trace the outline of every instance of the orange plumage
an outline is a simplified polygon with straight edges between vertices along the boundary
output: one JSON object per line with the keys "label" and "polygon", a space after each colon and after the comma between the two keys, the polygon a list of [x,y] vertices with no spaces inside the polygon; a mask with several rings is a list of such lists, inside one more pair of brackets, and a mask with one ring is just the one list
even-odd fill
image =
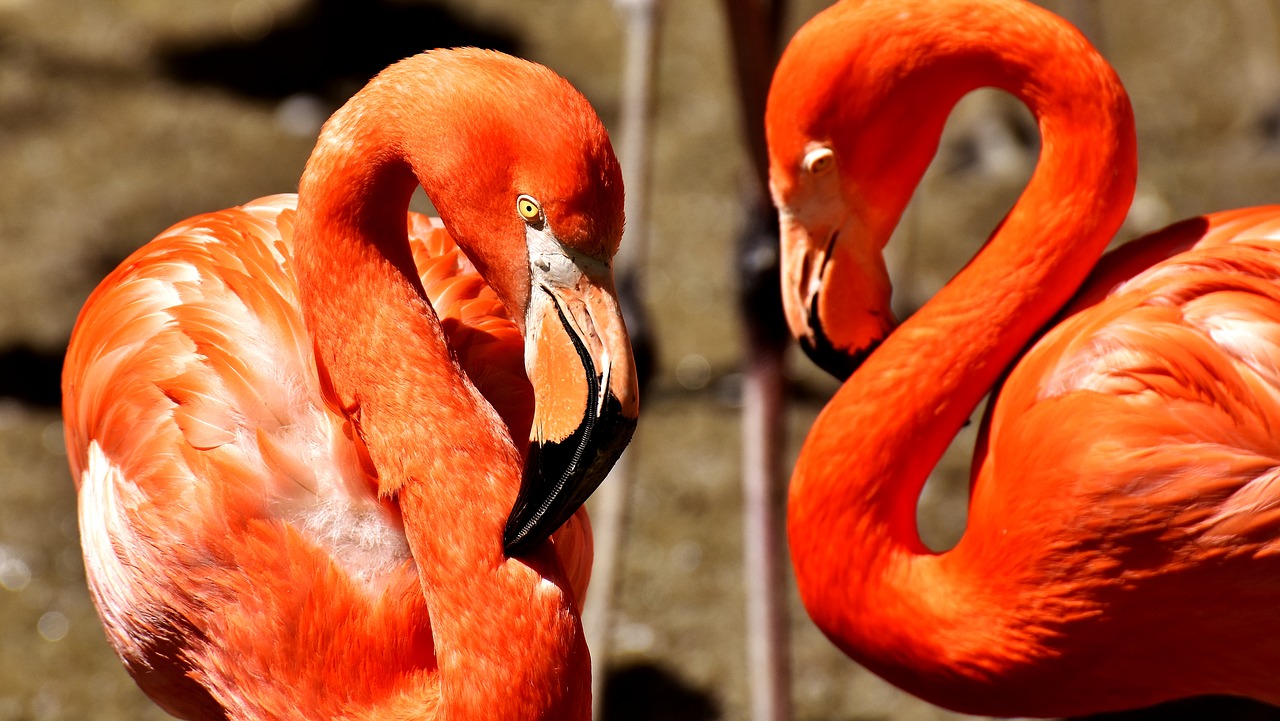
{"label": "orange plumage", "polygon": [[[326,125],[297,196],[274,196],[176,224],[126,260],[89,298],[77,323],[64,369],[64,413],[90,587],[112,644],[144,691],[181,718],[585,718],[589,710],[589,665],[578,617],[590,570],[590,529],[579,499],[546,496],[570,520],[544,545],[560,518],[521,519],[523,550],[505,554],[503,525],[520,485],[537,472],[561,473],[545,455],[521,461],[536,410],[524,355],[551,353],[560,341],[589,345],[578,368],[557,367],[539,381],[553,393],[585,372],[610,379],[591,402],[635,418],[630,355],[606,266],[621,229],[621,186],[606,134],[585,100],[549,70],[491,52],[435,51],[392,66]],[[627,441],[586,431],[581,443],[587,468],[563,471],[567,491],[585,497]],[[480,149],[502,132],[518,179],[500,172],[457,179],[437,170],[447,158],[405,145],[416,143],[485,165]],[[595,293],[562,338],[522,338],[527,313],[585,290]],[[563,222],[550,207],[534,226],[517,214],[517,198],[535,192],[551,207],[586,208]],[[404,212],[417,180],[448,214],[444,223]],[[543,105],[534,109],[525,95],[477,96],[486,86],[519,83]],[[449,114],[464,103],[461,113],[490,119],[484,138]],[[546,133],[532,152],[508,120],[517,114],[521,131]],[[545,278],[537,265],[544,256],[563,273]],[[497,264],[486,283],[471,258]]]}
{"label": "orange plumage", "polygon": [[[1230,693],[1280,704],[1274,606],[1280,601],[1280,282],[1280,206],[1231,211],[1189,220],[1119,249],[1086,277],[1123,219],[1134,191],[1136,155],[1131,109],[1117,76],[1078,32],[1046,11],[1019,0],[848,0],[829,9],[801,30],[783,55],[771,92],[768,119],[774,193],[783,218],[784,290],[792,330],[819,361],[850,377],[814,424],[797,463],[790,494],[789,532],[801,595],[816,624],[849,655],[892,682],[934,703],[971,713],[1018,716],[1074,715],[1140,706],[1189,695]],[[1044,150],[1028,187],[982,251],[916,314],[895,328],[881,251],[934,152],[947,113],[963,94],[982,85],[1003,88],[1026,103],[1040,124]],[[932,554],[915,529],[915,505],[928,472],[979,401],[990,391],[993,399],[975,453],[968,529],[953,550]]]}

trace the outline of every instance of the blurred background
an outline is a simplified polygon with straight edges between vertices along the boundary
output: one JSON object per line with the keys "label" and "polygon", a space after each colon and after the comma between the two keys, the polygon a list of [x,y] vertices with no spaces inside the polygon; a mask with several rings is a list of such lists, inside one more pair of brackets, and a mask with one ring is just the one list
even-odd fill
{"label": "blurred background", "polygon": [[[177,220],[275,192],[292,192],[322,120],[378,69],[401,57],[432,46],[477,45],[503,50],[546,64],[582,89],[617,136],[623,73],[624,17],[610,0],[110,0],[0,0],[0,721],[167,719],[135,688],[110,650],[87,597],[58,406],[61,357],[78,309],[97,281],[135,248]],[[719,0],[673,0],[664,4],[653,82],[648,248],[639,271],[654,334],[655,373],[632,449],[609,638],[606,716],[615,719],[740,719],[748,714],[743,578],[739,429],[743,360],[733,248],[747,221],[751,180],[723,7]],[[1263,0],[1047,0],[1043,4],[1077,23],[1113,63],[1133,96],[1140,142],[1140,188],[1123,238],[1202,212],[1280,200],[1280,3]],[[976,249],[1018,194],[1035,161],[1038,139],[1026,112],[996,93],[968,97],[952,117],[942,149],[889,250],[900,316],[920,306]],[[817,633],[789,588],[794,705],[797,719],[960,719],[909,697],[858,668]],[[935,548],[946,548],[963,531],[969,438],[962,435],[925,490],[920,513],[923,536]],[[788,352],[787,467],[815,413],[836,386],[793,350]],[[826,3],[792,0],[780,25],[783,38]]]}

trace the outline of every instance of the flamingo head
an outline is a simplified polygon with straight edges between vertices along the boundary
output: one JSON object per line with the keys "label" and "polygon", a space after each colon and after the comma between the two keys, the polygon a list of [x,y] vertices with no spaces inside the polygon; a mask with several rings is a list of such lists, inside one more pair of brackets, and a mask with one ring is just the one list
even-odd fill
{"label": "flamingo head", "polygon": [[877,29],[887,25],[859,15],[895,10],[893,2],[877,5],[839,4],[817,16],[798,32],[782,56],[772,82],[766,112],[771,191],[780,216],[782,244],[782,289],[785,312],[791,331],[814,362],[840,379],[847,378],[897,325],[890,304],[892,290],[882,251],[935,151],[948,106],[931,93],[929,79],[901,61],[912,53],[909,43]]}
{"label": "flamingo head", "polygon": [[522,484],[504,530],[504,546],[508,556],[530,552],[572,516],[603,479],[630,440],[638,419],[638,395],[634,362],[613,279],[612,264],[623,230],[623,192],[621,172],[605,129],[587,100],[564,79],[537,64],[481,50],[443,51],[463,70],[449,79],[452,90],[475,83],[477,95],[494,102],[458,104],[451,120],[463,128],[463,144],[445,143],[421,150],[434,161],[422,174],[446,173],[430,196],[447,227],[500,298],[525,337],[525,367],[534,392],[535,407]]}
{"label": "flamingo head", "polygon": [[604,478],[630,440],[638,420],[638,393],[635,366],[612,275],[611,256],[618,238],[598,239],[587,216],[574,208],[578,199],[535,191],[516,195],[515,208],[525,226],[530,297],[523,313],[526,345],[525,366],[534,389],[535,410],[522,487],[505,528],[504,545],[511,555],[533,547],[568,520]]}

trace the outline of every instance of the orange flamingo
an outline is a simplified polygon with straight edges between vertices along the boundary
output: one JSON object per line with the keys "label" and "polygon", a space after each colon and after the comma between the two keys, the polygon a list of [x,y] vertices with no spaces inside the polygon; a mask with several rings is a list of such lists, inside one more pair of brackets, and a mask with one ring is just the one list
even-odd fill
{"label": "orange flamingo", "polygon": [[[1056,716],[1129,708],[1196,694],[1232,694],[1280,704],[1276,608],[1280,601],[1280,220],[1280,207],[1230,211],[1192,219],[1128,245],[1107,260],[1068,306],[1125,215],[1136,183],[1135,141],[1131,107],[1116,74],[1073,27],[1038,7],[1016,0],[871,0],[836,4],[801,28],[780,60],[766,110],[772,189],[782,217],[784,294],[791,329],[819,362],[850,377],[816,420],[795,466],[787,525],[800,593],[815,623],[847,654],[896,685],[933,703],[974,714]],[[961,96],[980,85],[1001,88],[1021,99],[1038,119],[1044,149],[1025,191],[981,251],[924,307],[894,330],[882,250],[936,148],[946,115]],[[975,450],[968,528],[954,549],[933,554],[919,541],[915,505],[926,475],[978,402],[1003,378]]]}
{"label": "orange flamingo", "polygon": [[[628,442],[638,412],[631,353],[609,270],[622,230],[622,179],[605,130],[584,97],[546,68],[488,51],[431,51],[387,68],[327,122],[294,196],[275,196],[177,224],[125,261],[92,295],[77,321],[64,370],[64,410],[89,584],[110,640],[141,688],[170,713],[188,719],[346,718],[587,719],[590,711],[589,662],[578,613],[590,566],[590,529],[578,508]],[[406,213],[410,194],[420,181],[443,221]],[[552,543],[543,542],[572,515]]]}

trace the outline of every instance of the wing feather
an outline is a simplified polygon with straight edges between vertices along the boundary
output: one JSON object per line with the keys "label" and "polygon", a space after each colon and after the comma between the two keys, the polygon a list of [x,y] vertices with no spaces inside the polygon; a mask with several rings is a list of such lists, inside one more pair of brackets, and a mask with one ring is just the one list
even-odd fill
{"label": "wing feather", "polygon": [[[80,497],[86,564],[91,585],[113,642],[142,687],[175,714],[205,704],[191,679],[221,689],[218,703],[241,708],[233,669],[193,671],[202,638],[237,638],[227,625],[246,614],[276,618],[280,628],[243,641],[245,648],[289,642],[296,624],[349,615],[352,603],[370,605],[371,619],[424,610],[376,591],[393,587],[401,598],[417,583],[395,502],[378,500],[368,461],[345,420],[325,403],[323,372],[317,368],[297,305],[297,290],[290,270],[296,197],[282,194],[177,223],[121,264],[91,295],[79,317],[64,369],[64,412],[69,454]],[[437,221],[409,214],[410,243],[426,290],[462,369],[493,404],[522,445],[532,416],[532,396],[523,368],[523,343],[516,325]],[[583,510],[553,538],[579,600],[584,596],[590,569],[591,529]],[[429,628],[423,615],[404,642],[426,647],[400,655],[418,665],[432,665]],[[262,598],[262,587],[308,589],[318,583],[333,584],[319,605],[290,596]],[[348,644],[386,643],[373,619],[366,627],[344,627]],[[166,567],[185,567],[189,576],[175,580],[154,572],[162,558]],[[300,647],[298,656],[320,658],[335,641],[325,636],[312,654]],[[220,615],[209,614],[208,598],[220,598]]]}
{"label": "wing feather", "polygon": [[[1011,373],[992,412],[990,453],[976,473],[974,504],[1020,504],[1019,494],[982,486],[1000,482],[997,466],[1032,468],[1057,478],[1065,496],[1084,495],[1096,501],[1079,503],[1078,523],[1094,527],[1088,537],[1138,537],[1147,532],[1170,542],[1169,551],[1212,548],[1239,553],[1275,553],[1280,544],[1280,367],[1280,210],[1269,208],[1218,214],[1159,233],[1148,247],[1165,259],[1122,282],[1105,266],[1066,319],[1039,341]],[[1119,267],[1138,265],[1139,254],[1132,250],[1118,259]],[[1036,516],[1046,511],[1019,507],[992,511]],[[1131,514],[1109,513],[1119,504],[1134,508]],[[1125,519],[1126,529],[1111,528],[1116,519]]]}

